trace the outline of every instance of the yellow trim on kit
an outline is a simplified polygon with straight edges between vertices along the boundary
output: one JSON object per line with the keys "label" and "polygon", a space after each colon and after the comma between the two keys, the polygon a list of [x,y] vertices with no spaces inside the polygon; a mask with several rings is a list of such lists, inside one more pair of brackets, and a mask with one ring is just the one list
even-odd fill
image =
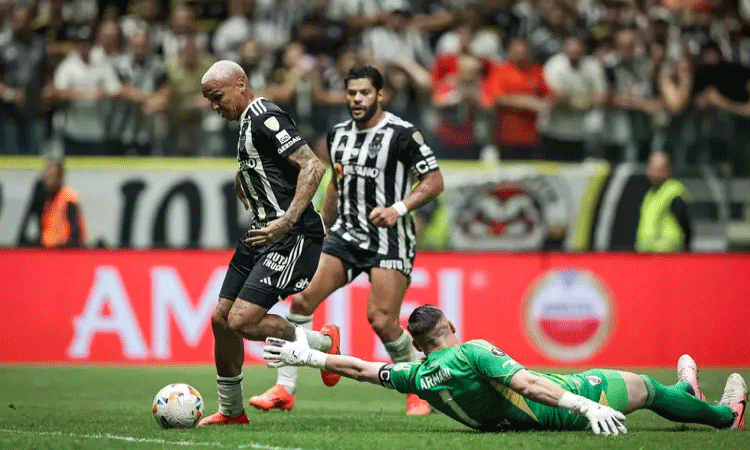
{"label": "yellow trim on kit", "polygon": [[606,406],[610,406],[605,392],[602,391],[600,397],[598,401],[598,403]]}
{"label": "yellow trim on kit", "polygon": [[571,250],[578,251],[590,250],[590,243],[591,225],[595,219],[594,215],[596,211],[596,203],[600,196],[606,179],[610,172],[610,165],[607,163],[597,163],[597,168],[589,182],[585,192],[581,199],[580,208],[574,232],[572,246]]}
{"label": "yellow trim on kit", "polygon": [[539,421],[538,419],[531,410],[526,402],[525,403],[524,397],[514,391],[510,388],[494,380],[490,380],[491,384],[497,389],[499,393],[520,410],[526,414],[538,423]]}

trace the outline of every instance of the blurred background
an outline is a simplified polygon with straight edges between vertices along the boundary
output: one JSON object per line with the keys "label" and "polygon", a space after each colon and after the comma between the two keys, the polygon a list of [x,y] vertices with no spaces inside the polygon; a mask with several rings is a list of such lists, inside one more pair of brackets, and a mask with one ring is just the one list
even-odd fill
{"label": "blurred background", "polygon": [[[439,303],[466,331],[463,338],[487,337],[485,317],[503,318],[496,339],[511,341],[504,349],[528,364],[671,364],[682,351],[715,365],[750,365],[747,355],[739,359],[732,349],[747,349],[748,337],[724,326],[747,299],[750,239],[750,1],[746,0],[225,0],[40,0],[0,2],[0,216],[5,316],[17,321],[5,329],[21,329],[36,316],[34,307],[16,309],[17,299],[55,298],[65,327],[50,326],[59,337],[31,351],[34,334],[5,349],[2,360],[146,360],[211,361],[207,320],[230,253],[249,222],[233,192],[238,127],[213,112],[201,94],[200,78],[213,61],[229,58],[244,67],[253,90],[290,113],[310,146],[325,160],[325,136],[331,125],[347,119],[343,78],[354,64],[373,64],[385,73],[385,109],[418,126],[439,158],[447,189],[437,200],[415,212],[420,253],[403,313],[422,303]],[[344,335],[364,317],[365,279],[335,294],[320,319],[341,323]],[[635,356],[627,344],[633,336],[673,336]],[[347,349],[367,358],[385,355],[369,337]],[[43,252],[20,247],[117,249]],[[710,343],[692,344],[695,332],[712,336]],[[111,357],[112,344],[123,350]],[[655,186],[670,187],[657,196]]]}

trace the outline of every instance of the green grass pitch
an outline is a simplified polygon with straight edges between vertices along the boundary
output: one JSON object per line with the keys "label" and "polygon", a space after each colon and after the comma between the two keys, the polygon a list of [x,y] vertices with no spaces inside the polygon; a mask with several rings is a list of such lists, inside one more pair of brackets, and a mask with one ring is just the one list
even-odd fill
{"label": "green grass pitch", "polygon": [[[83,366],[33,367],[0,365],[0,449],[173,449],[177,448],[218,449],[242,448],[268,450],[443,449],[447,450],[492,449],[554,450],[561,449],[628,449],[750,450],[750,433],[713,430],[709,427],[673,424],[648,411],[640,411],[628,416],[628,435],[613,437],[596,436],[588,432],[482,433],[475,432],[439,414],[409,418],[404,415],[404,397],[397,392],[344,379],[334,389],[323,386],[316,370],[302,369],[296,407],[290,412],[248,410],[250,425],[225,427],[208,427],[185,430],[161,430],[151,416],[151,402],[158,389],[171,382],[186,382],[197,388],[204,396],[207,413],[213,413],[218,407],[213,367],[101,367]],[[260,367],[245,368],[244,397],[262,392],[275,381],[275,371]],[[703,370],[701,374],[702,388],[711,401],[718,400],[729,370]],[[651,375],[665,383],[674,383],[675,371],[651,371]]]}

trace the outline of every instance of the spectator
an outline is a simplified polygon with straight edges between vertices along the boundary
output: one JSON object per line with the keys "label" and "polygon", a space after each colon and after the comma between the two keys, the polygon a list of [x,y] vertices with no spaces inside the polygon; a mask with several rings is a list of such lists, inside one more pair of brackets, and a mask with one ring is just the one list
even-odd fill
{"label": "spectator", "polygon": [[158,44],[157,51],[166,62],[178,57],[189,43],[194,45],[203,52],[208,51],[208,38],[207,34],[196,31],[195,27],[193,10],[185,4],[181,4],[174,9],[171,15],[169,23],[169,27],[161,36],[161,40]]}
{"label": "spectator", "polygon": [[93,34],[90,27],[81,27],[76,36],[77,41],[75,50],[65,58],[55,72],[54,81],[56,92],[56,100],[63,104],[56,114],[60,114],[62,125],[61,131],[66,155],[100,155],[105,153],[105,140],[109,125],[106,120],[111,110],[111,100],[119,93],[121,85],[114,69],[106,59],[94,60],[91,57]]}
{"label": "spectator", "polygon": [[605,73],[608,84],[607,102],[608,107],[607,116],[607,139],[609,147],[606,155],[610,161],[619,161],[626,152],[630,161],[636,158],[642,162],[650,152],[655,128],[655,119],[663,112],[662,103],[656,92],[651,62],[638,43],[635,31],[631,29],[621,29],[615,33],[615,51],[605,58]]}
{"label": "spectator", "polygon": [[543,63],[553,56],[562,52],[566,38],[575,32],[576,19],[557,2],[552,0],[540,2],[541,18],[541,23],[532,33],[529,38],[535,60]]}
{"label": "spectator", "polygon": [[586,153],[586,140],[589,135],[599,131],[601,126],[601,118],[596,114],[605,101],[606,83],[602,66],[596,59],[586,56],[582,39],[574,36],[566,39],[564,51],[550,58],[544,66],[544,79],[552,94],[553,106],[543,128],[541,146],[543,158],[560,161],[581,161]]}
{"label": "spectator", "polygon": [[386,65],[384,72],[384,80],[383,99],[384,109],[413,124],[418,124],[422,122],[423,91],[420,87],[404,68],[394,64]]}
{"label": "spectator", "polygon": [[346,22],[348,28],[354,32],[360,32],[364,29],[378,24],[382,21],[380,4],[379,0],[330,0],[328,12],[327,16],[331,19]]}
{"label": "spectator", "polygon": [[40,221],[40,243],[43,248],[77,247],[84,246],[86,242],[87,234],[85,221],[81,210],[77,193],[70,187],[64,185],[64,167],[61,161],[52,161],[46,164],[43,175],[43,182],[45,195],[39,215]]}
{"label": "spectator", "polygon": [[200,82],[203,75],[214,62],[213,58],[202,50],[197,44],[195,39],[188,38],[178,57],[174,58],[167,63],[167,78],[170,95],[169,120],[169,142],[171,146],[168,150],[171,155],[197,155],[201,148],[201,132],[204,118],[206,113],[210,113],[210,103],[203,97]]}
{"label": "spectator", "polygon": [[665,152],[655,152],[649,156],[647,168],[647,177],[651,186],[645,196],[641,206],[635,246],[638,252],[673,252],[689,250],[692,237],[692,229],[687,205],[685,201],[687,194],[684,185],[677,180],[672,178],[672,170],[670,157]]}
{"label": "spectator", "polygon": [[412,14],[405,0],[394,1],[384,16],[384,25],[367,30],[363,36],[363,48],[370,53],[372,59],[382,64],[397,63],[401,61],[415,61],[425,70],[431,66],[433,57],[426,38],[424,34],[416,29],[409,26]]}
{"label": "spectator", "polygon": [[270,101],[279,105],[283,110],[287,111],[297,124],[299,130],[306,140],[314,141],[315,137],[309,122],[312,112],[312,99],[311,84],[309,74],[314,70],[316,63],[314,58],[304,53],[304,48],[300,42],[291,42],[282,52],[276,67],[273,71],[265,93]]}
{"label": "spectator", "polygon": [[[239,58],[238,62],[247,75],[250,88],[258,95],[262,94],[266,88],[269,69],[268,59],[263,57],[260,43],[257,40],[249,39],[242,43],[239,49]],[[236,136],[232,137],[236,140]]]}
{"label": "spectator", "polygon": [[321,136],[335,125],[350,118],[346,103],[345,87],[344,78],[351,68],[360,63],[358,55],[351,49],[345,48],[338,56],[333,66],[321,67],[311,72],[311,83],[314,112],[313,116],[318,124],[316,128],[316,133]]}
{"label": "spectator", "polygon": [[217,28],[213,36],[212,43],[214,53],[220,59],[225,59],[233,61],[239,61],[240,55],[240,48],[242,44],[252,38],[254,25],[253,22],[255,11],[255,0],[229,0],[230,17],[221,23]]}
{"label": "spectator", "polygon": [[437,109],[438,119],[436,134],[437,141],[434,150],[438,158],[479,160],[480,145],[475,132],[475,128],[480,109],[480,86],[484,84],[486,74],[482,60],[472,55],[462,54],[457,57],[457,70],[437,84],[433,92],[432,104]]}
{"label": "spectator", "polygon": [[103,58],[107,60],[111,65],[115,65],[117,61],[122,55],[122,40],[119,25],[114,21],[104,21],[99,26],[96,38],[96,44],[92,50],[92,59]]}
{"label": "spectator", "polygon": [[522,38],[513,38],[508,45],[508,60],[494,67],[484,88],[484,104],[494,110],[495,123],[494,142],[498,148],[501,159],[538,159],[542,156],[539,151],[539,135],[537,129],[538,114],[548,111],[551,105],[549,100],[550,92],[544,79],[542,66],[531,59],[529,42]]}
{"label": "spectator", "polygon": [[147,34],[151,39],[151,44],[154,50],[163,39],[163,35],[166,30],[164,25],[159,21],[160,11],[159,3],[155,0],[135,0],[132,7],[132,13],[123,17],[120,21],[120,26],[126,43],[134,34]]}
{"label": "spectator", "polygon": [[150,155],[154,153],[154,146],[160,143],[161,139],[157,131],[157,113],[167,110],[169,95],[165,65],[152,53],[149,37],[143,33],[131,35],[127,53],[118,59],[115,69],[123,86],[119,101],[115,102],[112,114],[109,121],[112,125],[110,134],[112,146],[109,153],[119,155],[131,154],[140,155]]}
{"label": "spectator", "polygon": [[329,8],[329,0],[312,0],[312,10],[308,12],[296,26],[293,32],[292,38],[302,43],[306,53],[315,56],[323,54],[331,58],[335,58],[343,46],[347,43],[348,31],[346,23],[342,21],[331,19],[327,16]]}
{"label": "spectator", "polygon": [[2,139],[5,153],[40,155],[48,133],[49,114],[47,109],[51,87],[50,85],[51,67],[47,57],[44,39],[31,30],[32,10],[26,6],[15,6],[12,11],[12,36],[10,41],[0,47],[0,120],[2,124]]}
{"label": "spectator", "polygon": [[502,50],[500,46],[500,39],[497,33],[493,30],[481,28],[481,17],[477,9],[472,7],[468,7],[460,13],[461,21],[459,26],[452,30],[446,32],[436,41],[436,54],[454,54],[462,52],[466,48],[471,55],[490,61],[500,61],[502,58]]}

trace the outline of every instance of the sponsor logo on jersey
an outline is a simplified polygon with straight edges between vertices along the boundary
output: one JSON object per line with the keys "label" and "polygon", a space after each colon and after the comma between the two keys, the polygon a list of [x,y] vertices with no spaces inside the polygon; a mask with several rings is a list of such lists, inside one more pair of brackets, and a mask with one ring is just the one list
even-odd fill
{"label": "sponsor logo on jersey", "polygon": [[291,138],[287,130],[282,130],[275,134],[276,138],[280,144],[284,144],[288,142]]}
{"label": "sponsor logo on jersey", "polygon": [[586,360],[595,354],[603,345],[611,333],[613,318],[610,292],[598,277],[589,271],[576,269],[554,269],[543,274],[533,285],[524,301],[522,322],[525,326],[525,331],[537,349],[546,356],[553,359],[566,362]]}
{"label": "sponsor logo on jersey", "polygon": [[499,349],[494,347],[491,349],[491,353],[496,356],[499,357],[503,357],[507,356],[507,354]]}
{"label": "sponsor logo on jersey", "polygon": [[[278,153],[281,154],[293,145],[301,140],[301,136],[297,135],[290,140],[284,144],[278,149]],[[284,132],[286,132],[285,129]]]}
{"label": "sponsor logo on jersey", "polygon": [[270,269],[278,272],[284,270],[289,258],[275,252],[271,253],[267,254],[263,261],[263,265]]}
{"label": "sponsor logo on jersey", "polygon": [[342,176],[347,175],[354,175],[359,176],[365,178],[377,178],[380,174],[380,169],[376,167],[370,167],[359,165],[347,165],[342,167]]}
{"label": "sponsor logo on jersey", "polygon": [[264,123],[265,126],[272,131],[277,131],[280,129],[280,125],[277,119],[277,118],[272,116],[265,120]]}
{"label": "sponsor logo on jersey", "polygon": [[452,375],[449,368],[443,368],[438,371],[434,374],[428,375],[420,379],[420,389],[425,390],[442,383],[452,378]]}

